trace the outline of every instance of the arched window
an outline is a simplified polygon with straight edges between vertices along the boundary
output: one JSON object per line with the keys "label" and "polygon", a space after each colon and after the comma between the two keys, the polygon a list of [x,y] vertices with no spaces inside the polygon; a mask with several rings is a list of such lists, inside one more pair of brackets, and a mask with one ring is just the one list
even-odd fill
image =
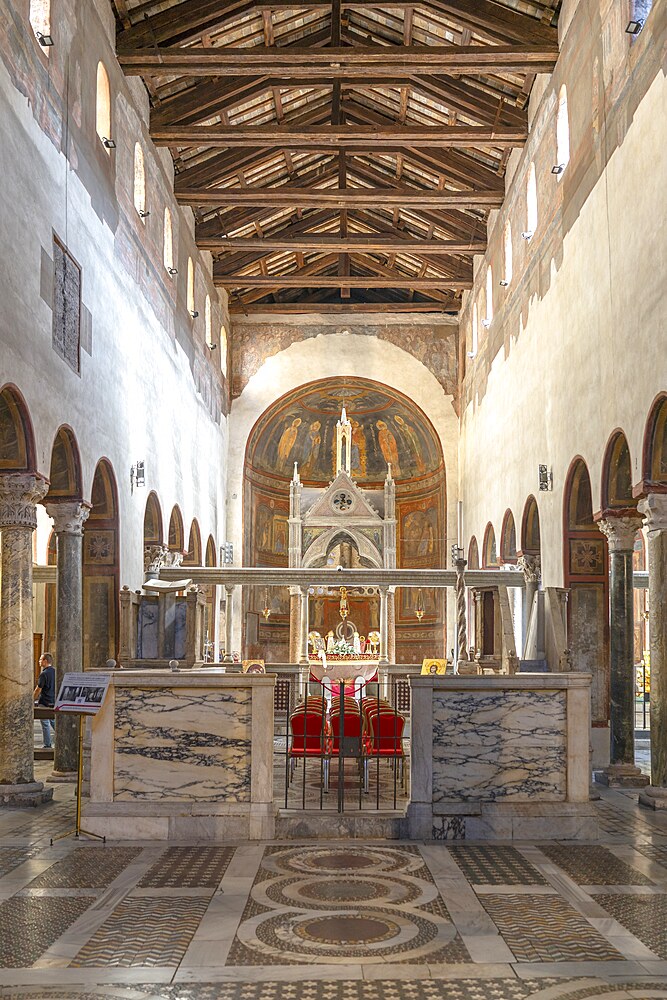
{"label": "arched window", "polygon": [[207,346],[211,348],[215,345],[212,336],[212,311],[210,295],[207,294],[205,302],[205,337]]}
{"label": "arched window", "polygon": [[227,360],[228,344],[227,331],[225,325],[223,324],[220,330],[220,341],[219,345],[221,369],[224,376],[227,376]]}
{"label": "arched window", "polygon": [[146,211],[146,186],[145,163],[143,149],[138,141],[135,145],[134,158],[134,205],[140,217],[144,220],[148,214]]}
{"label": "arched window", "polygon": [[504,232],[504,277],[501,284],[505,286],[509,285],[512,279],[513,271],[513,256],[511,222],[508,220],[505,225]]}
{"label": "arched window", "polygon": [[535,165],[531,162],[528,176],[526,197],[527,203],[527,228],[523,235],[525,239],[529,239],[533,236],[537,229],[538,221],[538,214],[537,191]]}
{"label": "arched window", "polygon": [[97,68],[96,103],[96,133],[105,146],[108,152],[112,148],[109,144],[111,139],[111,102],[109,78],[105,66],[99,61]]}
{"label": "arched window", "polygon": [[471,347],[468,353],[468,357],[472,359],[476,356],[478,349],[478,313],[477,304],[476,301],[473,305],[471,327]]}
{"label": "arched window", "polygon": [[193,317],[196,311],[195,306],[195,277],[194,264],[192,258],[188,258],[187,279],[187,308]]}
{"label": "arched window", "polygon": [[51,0],[30,0],[29,15],[29,20],[36,37],[40,44],[47,50],[53,43],[51,35],[51,18],[50,14]]}
{"label": "arched window", "polygon": [[557,150],[557,163],[555,169],[559,180],[570,159],[570,147],[567,90],[565,85],[562,85],[559,94],[556,128]]}
{"label": "arched window", "polygon": [[487,266],[486,283],[486,313],[483,325],[488,327],[491,323],[493,318],[493,275],[491,265]]}
{"label": "arched window", "polygon": [[169,208],[165,208],[164,215],[163,259],[166,270],[171,274],[175,274],[173,251],[173,239],[172,216]]}

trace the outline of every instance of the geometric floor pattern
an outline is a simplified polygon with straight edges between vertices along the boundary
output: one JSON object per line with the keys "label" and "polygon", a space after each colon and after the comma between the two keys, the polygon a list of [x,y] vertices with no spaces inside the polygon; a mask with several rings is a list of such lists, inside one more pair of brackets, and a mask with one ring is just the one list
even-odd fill
{"label": "geometric floor pattern", "polygon": [[35,810],[0,811],[0,998],[43,1000],[359,1000],[667,1000],[667,817],[637,808],[636,793],[604,789],[597,807],[603,832],[599,843],[517,842],[510,844],[336,840],[214,844],[143,842],[92,843],[70,837],[50,843],[50,837],[73,828],[72,786],[57,786],[54,803]]}

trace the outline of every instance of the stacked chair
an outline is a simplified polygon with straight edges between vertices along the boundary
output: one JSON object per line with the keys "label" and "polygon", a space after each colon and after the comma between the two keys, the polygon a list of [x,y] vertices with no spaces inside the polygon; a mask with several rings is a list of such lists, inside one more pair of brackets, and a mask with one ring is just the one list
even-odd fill
{"label": "stacked chair", "polygon": [[328,771],[330,752],[330,726],[327,720],[326,702],[323,697],[312,696],[298,706],[291,715],[289,721],[291,744],[289,751],[290,767],[290,781],[292,780],[297,759],[304,759],[311,758],[324,759],[325,790],[328,790]]}

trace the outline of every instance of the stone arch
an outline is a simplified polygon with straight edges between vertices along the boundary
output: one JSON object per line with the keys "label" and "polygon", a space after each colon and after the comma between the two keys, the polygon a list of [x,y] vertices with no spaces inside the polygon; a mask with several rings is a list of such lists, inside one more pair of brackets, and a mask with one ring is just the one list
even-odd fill
{"label": "stone arch", "polygon": [[202,566],[202,549],[201,534],[196,517],[191,524],[188,540],[188,546],[183,559],[183,565]]}
{"label": "stone arch", "polygon": [[500,562],[507,564],[516,564],[518,556],[517,549],[516,527],[512,512],[509,508],[505,513],[503,520],[501,532],[500,555]]}
{"label": "stone arch", "polygon": [[0,391],[0,472],[36,472],[36,453],[33,427],[24,398],[16,386],[6,383]]}
{"label": "stone arch", "polygon": [[51,454],[49,479],[50,481],[49,490],[45,500],[80,500],[82,496],[82,484],[81,463],[79,449],[73,430],[68,425],[63,425],[58,430],[54,439]]}
{"label": "stone arch", "polygon": [[635,508],[637,502],[632,495],[632,469],[630,452],[626,436],[622,430],[618,429],[612,433],[606,448],[602,468],[601,497],[601,506],[603,510]]}
{"label": "stone arch", "polygon": [[119,517],[117,484],[112,464],[107,458],[101,458],[97,464],[92,482],[90,515],[84,525],[83,556],[83,661],[85,669],[103,666],[108,658],[117,657],[119,618]]}
{"label": "stone arch", "polygon": [[483,568],[491,568],[499,565],[495,532],[491,521],[486,526],[482,552]]}
{"label": "stone arch", "polygon": [[170,517],[168,532],[168,549],[173,552],[184,553],[184,528],[182,515],[179,506],[174,504]]}
{"label": "stone arch", "polygon": [[143,527],[143,536],[144,546],[151,545],[163,545],[163,521],[161,507],[159,499],[155,491],[151,491],[148,496],[145,509]]}
{"label": "stone arch", "polygon": [[577,456],[571,463],[566,480],[563,499],[564,581],[570,592],[568,603],[568,632],[573,669],[592,673],[593,678],[592,691],[592,719],[594,727],[600,728],[608,725],[609,713],[609,578],[607,541],[594,522],[590,474],[582,456]]}
{"label": "stone arch", "polygon": [[207,542],[205,554],[205,566],[210,567],[215,567],[217,564],[216,545],[213,536],[209,535]]}
{"label": "stone arch", "polygon": [[302,565],[308,567],[324,566],[329,552],[340,540],[350,539],[357,550],[362,561],[367,559],[367,564],[376,568],[382,568],[383,562],[381,554],[371,541],[360,532],[352,528],[332,528],[331,530],[318,537],[304,554]]}
{"label": "stone arch", "polygon": [[479,551],[478,544],[475,536],[473,535],[470,540],[468,552],[468,570],[476,570],[480,568]]}
{"label": "stone arch", "polygon": [[656,484],[667,487],[667,393],[660,393],[653,403],[647,420],[643,445],[643,463],[642,478],[647,485]]}
{"label": "stone arch", "polygon": [[521,538],[521,554],[539,555],[541,546],[539,510],[535,497],[531,494],[526,501],[522,517]]}

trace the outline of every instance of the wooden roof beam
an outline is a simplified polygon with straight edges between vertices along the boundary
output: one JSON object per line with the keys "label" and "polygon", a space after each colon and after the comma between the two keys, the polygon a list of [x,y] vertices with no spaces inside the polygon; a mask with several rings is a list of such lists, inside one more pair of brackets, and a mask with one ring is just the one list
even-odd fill
{"label": "wooden roof beam", "polygon": [[270,48],[256,46],[244,48],[228,47],[209,48],[194,46],[187,48],[172,47],[140,50],[120,48],[117,54],[120,64],[127,75],[149,75],[216,76],[231,72],[238,76],[274,76],[280,80],[306,76],[314,81],[320,78],[342,78],[359,75],[380,81],[387,76],[395,78],[403,72],[408,76],[426,75],[479,74],[510,72],[552,72],[558,56],[557,45],[465,46],[408,46],[394,45],[323,48],[290,46]]}
{"label": "wooden roof beam", "polygon": [[380,252],[452,254],[470,256],[486,252],[486,241],[469,242],[461,241],[447,241],[406,236],[377,235],[340,237],[336,235],[291,235],[280,232],[275,235],[263,237],[212,237],[197,239],[199,248],[215,253],[240,253],[248,251],[259,251],[263,253],[271,253],[276,251],[307,252]]}
{"label": "wooden roof beam", "polygon": [[342,284],[350,288],[444,289],[468,289],[472,287],[472,278],[417,277],[396,273],[389,276],[365,275],[316,275],[308,276],[298,272],[293,274],[281,275],[247,275],[241,274],[231,275],[223,273],[214,263],[213,278],[215,286],[229,289],[240,288],[286,288],[323,287],[338,288]]}
{"label": "wooden roof beam", "polygon": [[282,185],[273,187],[251,189],[247,188],[199,189],[177,188],[176,197],[179,204],[216,207],[267,206],[274,208],[289,206],[304,207],[329,207],[334,209],[376,206],[384,207],[391,206],[399,207],[409,206],[442,209],[487,209],[500,208],[504,198],[504,191],[457,191],[409,188],[349,188],[345,190],[333,189],[304,188]]}
{"label": "wooden roof beam", "polygon": [[340,314],[351,313],[368,314],[379,313],[383,314],[420,313],[444,314],[458,311],[461,304],[460,298],[453,297],[447,302],[436,301],[402,302],[393,302],[385,300],[370,302],[347,301],[343,302],[314,302],[306,298],[291,302],[262,303],[262,302],[247,303],[231,301],[229,309],[230,314],[243,314],[296,315],[312,313],[325,314]]}
{"label": "wooden roof beam", "polygon": [[188,126],[152,127],[151,136],[157,146],[236,147],[271,147],[301,149],[343,149],[352,151],[356,143],[360,152],[397,145],[436,148],[465,148],[471,146],[516,147],[524,144],[528,136],[528,128],[468,126],[348,125],[339,127],[328,125],[295,126],[287,125],[237,126]]}

